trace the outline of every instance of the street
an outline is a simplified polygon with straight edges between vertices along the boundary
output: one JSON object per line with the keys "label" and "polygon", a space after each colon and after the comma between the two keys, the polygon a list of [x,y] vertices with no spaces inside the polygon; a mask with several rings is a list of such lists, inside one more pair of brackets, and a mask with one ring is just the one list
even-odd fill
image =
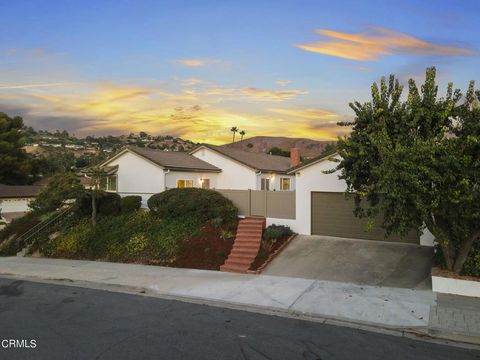
{"label": "street", "polygon": [[35,347],[25,348],[4,347],[8,342],[0,342],[0,359],[235,359],[403,359],[480,359],[480,352],[358,330],[306,321],[154,298],[67,286],[52,285],[0,278],[0,340],[11,339],[26,340],[25,344],[34,339]]}

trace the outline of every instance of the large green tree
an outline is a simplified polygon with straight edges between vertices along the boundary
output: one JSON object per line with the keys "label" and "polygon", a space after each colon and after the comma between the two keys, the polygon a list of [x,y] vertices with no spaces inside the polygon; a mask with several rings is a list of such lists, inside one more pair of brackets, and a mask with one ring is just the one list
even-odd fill
{"label": "large green tree", "polygon": [[68,200],[75,199],[79,193],[83,188],[78,177],[74,173],[66,172],[58,173],[52,176],[49,181],[47,186],[43,189],[35,199],[29,206],[36,212],[39,214],[43,214],[55,210],[63,205]]}
{"label": "large green tree", "polygon": [[37,169],[34,165],[34,161],[22,148],[24,145],[23,120],[20,116],[10,117],[6,113],[0,112],[0,183],[5,184],[25,184],[36,180]]}
{"label": "large green tree", "polygon": [[389,81],[383,78],[379,85],[375,82],[372,87],[372,100],[363,104],[356,102],[350,104],[356,115],[353,122],[339,124],[345,126],[352,126],[351,136],[338,140],[338,151],[342,158],[336,169],[341,171],[341,178],[347,182],[348,190],[355,198],[355,215],[374,218],[381,212],[384,218],[383,224],[388,235],[394,232],[405,234],[412,230],[422,231],[426,227],[436,238],[448,269],[460,272],[472,246],[480,238],[480,91],[474,91],[474,82],[472,81],[466,94],[462,95],[461,90],[453,90],[453,84],[448,85],[445,97],[438,97],[438,88],[435,82],[435,68],[428,68],[425,82],[419,90],[414,80],[409,80],[407,100],[402,100],[403,86],[391,75]]}

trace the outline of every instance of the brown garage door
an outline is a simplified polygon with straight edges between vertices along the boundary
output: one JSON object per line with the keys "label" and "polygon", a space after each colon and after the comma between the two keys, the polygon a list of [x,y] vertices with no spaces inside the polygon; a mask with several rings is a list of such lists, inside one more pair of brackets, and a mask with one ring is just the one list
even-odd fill
{"label": "brown garage door", "polygon": [[399,242],[419,244],[419,236],[414,232],[403,238],[397,235],[392,235],[385,239],[385,230],[377,225],[381,222],[377,219],[376,224],[371,230],[367,230],[367,219],[362,219],[356,218],[353,214],[353,209],[354,203],[353,199],[345,200],[345,193],[321,192],[311,192],[311,231],[312,235],[318,235],[351,238]]}

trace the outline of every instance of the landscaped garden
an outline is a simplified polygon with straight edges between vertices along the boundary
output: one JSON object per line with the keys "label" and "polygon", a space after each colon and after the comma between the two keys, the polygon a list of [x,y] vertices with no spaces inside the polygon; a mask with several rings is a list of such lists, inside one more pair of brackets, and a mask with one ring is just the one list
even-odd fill
{"label": "landscaped garden", "polygon": [[150,212],[140,209],[141,197],[133,196],[121,198],[115,193],[102,193],[97,199],[97,208],[98,218],[93,226],[91,219],[91,199],[89,193],[83,193],[77,200],[75,206],[76,224],[49,236],[51,237],[42,243],[39,249],[41,254],[50,257],[99,260],[206,269],[217,269],[223,264],[231,249],[237,223],[237,210],[230,201],[217,192],[203,189],[173,189],[151,197],[148,202]]}
{"label": "landscaped garden", "polygon": [[[36,239],[30,250],[38,256],[75,259],[85,259],[135,263],[191,268],[217,270],[225,261],[232,247],[238,221],[236,207],[218,192],[202,189],[173,189],[153,196],[148,200],[149,212],[141,208],[141,196],[129,196],[122,198],[116,193],[79,190],[74,182],[65,188],[75,189],[76,201],[70,205],[72,210],[67,220]],[[62,204],[62,201],[51,201],[52,197],[46,195],[53,189],[47,189],[44,195],[34,205],[34,209],[25,216],[16,220],[0,232],[0,254],[5,256],[14,255],[25,246],[19,236],[38,223],[58,213],[54,209]]]}

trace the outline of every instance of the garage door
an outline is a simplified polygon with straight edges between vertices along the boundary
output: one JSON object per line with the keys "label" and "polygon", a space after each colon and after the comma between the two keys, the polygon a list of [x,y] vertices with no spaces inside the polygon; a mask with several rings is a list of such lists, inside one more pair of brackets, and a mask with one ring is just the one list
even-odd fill
{"label": "garage door", "polygon": [[377,217],[376,226],[367,231],[367,219],[361,219],[357,218],[353,215],[354,199],[345,200],[345,193],[319,192],[311,192],[311,231],[312,235],[319,235],[339,237],[399,242],[419,244],[419,236],[414,231],[403,238],[397,235],[392,235],[385,239],[385,230],[377,225],[381,223]]}

